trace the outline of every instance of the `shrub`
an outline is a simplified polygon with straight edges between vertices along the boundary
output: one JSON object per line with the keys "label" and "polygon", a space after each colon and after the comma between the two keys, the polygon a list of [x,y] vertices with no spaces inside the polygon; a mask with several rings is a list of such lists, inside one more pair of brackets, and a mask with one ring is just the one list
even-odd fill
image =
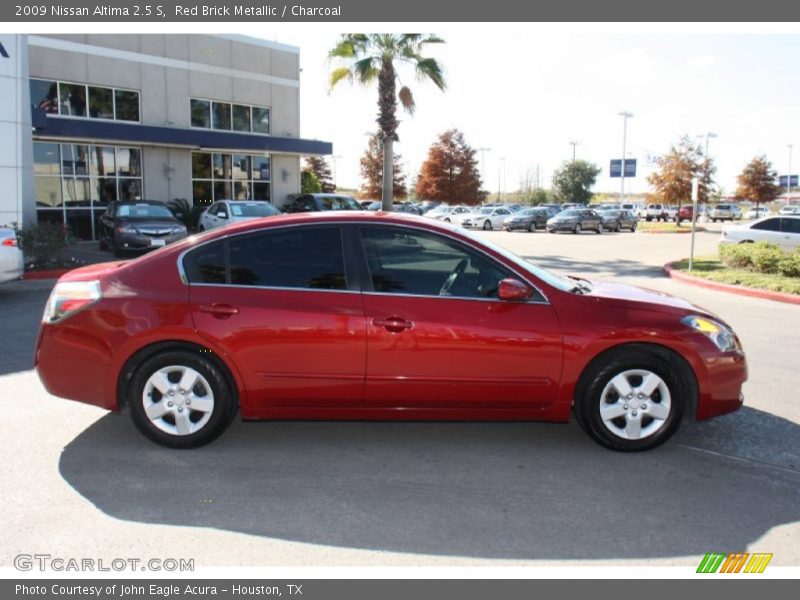
{"label": "shrub", "polygon": [[800,277],[800,248],[796,248],[792,253],[787,253],[781,258],[777,269],[780,274],[787,277]]}
{"label": "shrub", "polygon": [[200,216],[204,209],[203,207],[194,205],[184,198],[176,198],[166,203],[168,208],[172,211],[176,218],[184,224],[189,232],[196,232],[198,225]]}
{"label": "shrub", "polygon": [[70,230],[61,224],[43,222],[16,230],[18,244],[22,251],[25,259],[25,270],[40,270],[60,267],[62,262],[61,251],[68,246],[75,243],[75,239]]}
{"label": "shrub", "polygon": [[788,253],[780,249],[777,245],[766,242],[759,242],[755,243],[733,244],[721,245],[719,251],[721,263],[730,268],[750,270],[762,273],[777,273],[789,277],[800,277],[800,248]]}
{"label": "shrub", "polygon": [[778,270],[778,266],[785,253],[776,245],[765,242],[758,242],[753,245],[752,263],[754,270],[764,273],[776,273]]}
{"label": "shrub", "polygon": [[725,266],[732,268],[749,269],[753,267],[752,258],[752,244],[726,244],[720,246],[720,260]]}

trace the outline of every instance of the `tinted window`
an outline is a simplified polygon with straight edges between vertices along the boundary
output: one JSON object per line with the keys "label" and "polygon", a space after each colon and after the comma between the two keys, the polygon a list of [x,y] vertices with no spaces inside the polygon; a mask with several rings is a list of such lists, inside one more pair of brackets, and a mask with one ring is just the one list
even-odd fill
{"label": "tinted window", "polygon": [[780,218],[771,218],[755,224],[752,227],[752,229],[760,230],[773,231],[780,231]]}
{"label": "tinted window", "polygon": [[796,219],[784,218],[781,225],[783,232],[796,234],[800,234],[800,219]]}
{"label": "tinted window", "polygon": [[134,92],[122,90],[115,90],[115,102],[116,116],[117,120],[132,121],[139,122],[139,96],[138,92]]}
{"label": "tinted window", "polygon": [[[458,243],[437,235],[396,228],[376,227],[365,227],[360,230],[374,291],[380,292],[435,296],[442,295],[473,298],[496,297],[499,281],[509,276],[508,272],[492,261],[466,249]],[[451,280],[455,273],[460,273]]]}
{"label": "tinted window", "polygon": [[315,227],[311,228],[294,228],[238,237],[229,241],[229,254],[231,283],[238,285],[322,289],[346,289],[346,281],[340,228],[336,227]]}
{"label": "tinted window", "polygon": [[184,258],[183,265],[187,278],[190,283],[199,283],[224,284],[226,280],[224,250],[224,241],[204,245],[191,252]]}

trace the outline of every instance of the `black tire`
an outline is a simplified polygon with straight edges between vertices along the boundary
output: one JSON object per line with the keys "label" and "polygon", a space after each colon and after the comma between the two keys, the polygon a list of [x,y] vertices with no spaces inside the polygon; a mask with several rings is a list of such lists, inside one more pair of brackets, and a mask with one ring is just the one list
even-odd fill
{"label": "black tire", "polygon": [[[615,451],[630,452],[649,450],[666,442],[678,428],[686,408],[692,404],[691,395],[695,389],[689,381],[687,373],[659,352],[639,346],[635,346],[610,351],[591,363],[582,375],[576,390],[574,407],[576,419],[585,433],[600,445]],[[625,400],[612,389],[604,399],[603,392],[611,380],[621,373],[636,370],[645,370],[657,375],[667,387],[669,394],[669,413],[654,432],[639,439],[626,439],[613,432],[600,416],[601,405],[628,402],[628,407],[635,416],[638,403],[649,401],[654,404],[661,404],[660,392],[653,393],[656,400],[649,399],[640,401],[635,396],[632,400]],[[640,405],[642,424],[649,418],[648,425],[657,425],[659,420],[651,418]],[[617,417],[624,422],[627,417]]]}
{"label": "black tire", "polygon": [[[217,438],[228,428],[236,413],[238,406],[237,397],[222,370],[211,360],[198,354],[184,350],[174,350],[155,355],[145,360],[136,368],[129,387],[128,403],[131,409],[132,420],[139,431],[151,440],[161,445],[179,449],[194,448],[207,444]],[[202,376],[208,384],[213,395],[213,408],[207,422],[197,431],[183,435],[165,432],[154,424],[145,412],[144,397],[145,387],[150,377],[159,370],[171,366],[191,368]],[[163,395],[158,402],[166,401],[167,397]],[[168,416],[162,419],[169,426]],[[187,409],[187,414],[197,412]],[[205,388],[205,383],[199,385]]]}
{"label": "black tire", "polygon": [[111,241],[113,255],[115,258],[119,258],[123,257],[124,252],[122,248],[118,244],[116,238],[112,238]]}
{"label": "black tire", "polygon": [[99,237],[98,247],[100,251],[104,251],[108,250],[109,246],[108,245],[108,240],[104,237],[103,237],[101,233],[100,239]]}
{"label": "black tire", "polygon": [[651,217],[649,216],[647,216],[646,219],[647,222],[650,222],[651,221]]}
{"label": "black tire", "polygon": [[483,225],[483,230],[492,230],[493,228],[491,221],[487,220],[486,220]]}
{"label": "black tire", "polygon": [[573,234],[579,235],[582,231],[582,228],[580,223],[577,223],[574,228],[573,230]]}
{"label": "black tire", "polygon": [[202,233],[203,232],[206,230],[204,226],[202,225],[200,225],[198,229],[198,232]]}
{"label": "black tire", "polygon": [[599,235],[603,233],[604,229],[603,230],[603,225],[602,223],[598,223],[595,233]]}
{"label": "black tire", "polygon": [[631,226],[631,232],[634,233],[635,233],[637,228],[637,224],[635,221]]}
{"label": "black tire", "polygon": [[530,222],[527,228],[528,233],[529,232],[535,232],[536,230],[536,223],[532,221]]}

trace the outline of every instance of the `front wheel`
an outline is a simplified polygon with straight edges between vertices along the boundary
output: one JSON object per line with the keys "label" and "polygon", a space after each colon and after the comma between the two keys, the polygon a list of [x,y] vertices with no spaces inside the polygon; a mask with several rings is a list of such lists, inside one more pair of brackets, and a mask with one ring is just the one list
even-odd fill
{"label": "front wheel", "polygon": [[631,232],[634,234],[637,228],[637,224],[635,221],[631,226]]}
{"label": "front wheel", "polygon": [[576,418],[584,431],[596,442],[612,450],[631,452],[652,449],[667,441],[676,431],[680,423],[689,393],[689,387],[681,380],[678,370],[660,355],[646,351],[627,349],[613,353],[589,367],[582,377],[575,403]]}
{"label": "front wheel", "polygon": [[573,233],[577,235],[577,234],[581,234],[582,230],[580,223],[577,223],[574,228]]}
{"label": "front wheel", "polygon": [[179,350],[162,353],[145,360],[137,369],[131,381],[129,401],[133,422],[144,435],[156,443],[173,448],[191,448],[201,446],[212,441],[227,429],[236,411],[237,405],[233,391],[222,371],[209,359],[188,351]]}
{"label": "front wheel", "polygon": [[596,228],[596,234],[602,234],[604,230],[603,225],[602,223],[598,223],[597,227]]}
{"label": "front wheel", "polygon": [[536,223],[532,221],[528,226],[527,228],[528,232],[535,232],[536,230]]}
{"label": "front wheel", "polygon": [[491,221],[487,220],[486,220],[483,225],[483,230],[492,230],[492,225]]}

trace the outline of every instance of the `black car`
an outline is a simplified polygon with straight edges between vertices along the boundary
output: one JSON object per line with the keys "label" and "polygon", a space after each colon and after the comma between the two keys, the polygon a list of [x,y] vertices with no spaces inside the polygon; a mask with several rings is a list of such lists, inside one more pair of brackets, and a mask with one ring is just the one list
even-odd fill
{"label": "black car", "polygon": [[187,229],[162,202],[144,200],[111,202],[104,213],[98,218],[98,227],[99,245],[101,250],[112,248],[115,257],[121,257],[125,251],[145,251],[161,247],[186,237]]}
{"label": "black car", "polygon": [[603,229],[610,231],[618,232],[624,229],[628,229],[632,232],[635,232],[637,225],[637,219],[631,211],[619,209],[606,209],[598,211],[603,220]]}
{"label": "black car", "polygon": [[537,207],[535,208],[527,208],[515,213],[506,219],[503,226],[506,231],[510,231],[518,229],[526,230],[532,232],[538,229],[545,229],[548,220],[557,214],[555,210],[548,208]]}
{"label": "black car", "polygon": [[337,210],[363,210],[361,205],[350,196],[330,193],[316,193],[314,194],[304,194],[299,196],[283,208],[285,213],[311,212]]}
{"label": "black car", "polygon": [[584,208],[570,208],[561,212],[547,221],[547,231],[553,233],[560,231],[569,231],[579,235],[582,231],[589,230],[594,231],[599,234],[603,232],[604,228],[601,216],[595,210]]}

